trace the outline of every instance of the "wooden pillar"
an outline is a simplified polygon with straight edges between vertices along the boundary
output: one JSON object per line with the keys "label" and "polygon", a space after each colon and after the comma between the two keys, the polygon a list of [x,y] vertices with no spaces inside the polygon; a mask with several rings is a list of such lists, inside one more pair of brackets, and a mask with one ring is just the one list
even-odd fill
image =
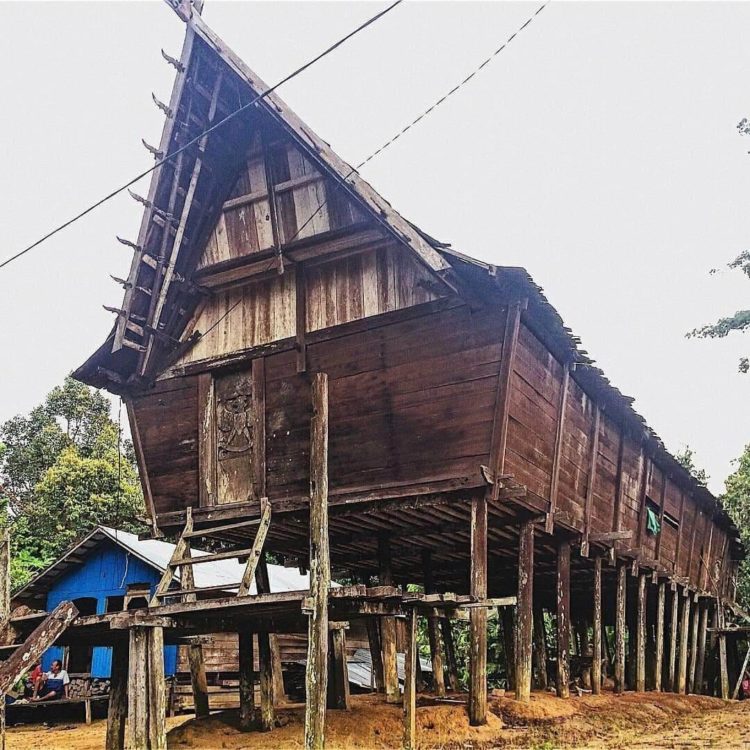
{"label": "wooden pillar", "polygon": [[308,634],[308,649],[306,671],[306,704],[304,745],[306,750],[322,750],[325,745],[325,720],[327,685],[328,633],[328,596],[330,585],[330,566],[328,520],[328,382],[326,373],[317,373],[313,379],[311,390],[312,398],[310,465],[310,595],[312,610],[309,617]]}
{"label": "wooden pillar", "polygon": [[730,696],[729,677],[727,663],[727,637],[723,629],[725,624],[723,605],[717,599],[717,623],[720,630],[718,634],[720,682],[720,690],[721,696],[724,700],[728,700]]}
{"label": "wooden pillar", "polygon": [[105,746],[106,750],[123,750],[125,741],[125,732],[128,704],[128,644],[119,641],[112,648],[112,660]]}
{"label": "wooden pillar", "polygon": [[591,676],[592,686],[592,693],[596,695],[601,694],[602,674],[602,603],[601,599],[602,581],[602,559],[598,555],[594,560],[593,601],[593,625],[592,629],[593,637],[593,647]]}
{"label": "wooden pillar", "polygon": [[416,676],[418,659],[417,632],[417,617],[416,610],[412,607],[407,616],[407,625],[405,657],[405,672],[403,706],[404,725],[403,746],[405,750],[416,750]]}
{"label": "wooden pillar", "polygon": [[533,628],[533,591],[534,569],[534,524],[530,521],[526,521],[520,526],[519,533],[517,612],[515,655],[515,695],[517,700],[527,702],[530,698],[532,674]]}
{"label": "wooden pillar", "polygon": [[[485,724],[487,709],[487,684],[486,675],[487,653],[487,610],[483,607],[470,609],[469,676],[469,723],[474,726]],[[478,599],[485,599],[487,594],[487,498],[484,494],[473,499],[471,509],[471,527],[470,594]]]}
{"label": "wooden pillar", "polygon": [[163,631],[161,627],[139,625],[129,629],[128,676],[128,717],[125,741],[125,747],[129,750],[166,750],[166,717],[163,648]]}
{"label": "wooden pillar", "polygon": [[548,686],[547,667],[547,647],[543,607],[539,606],[534,608],[533,620],[534,642],[533,652],[535,668],[537,677],[536,684],[539,690],[546,691]]}
{"label": "wooden pillar", "polygon": [[614,675],[614,693],[623,693],[625,688],[625,639],[626,617],[627,571],[627,564],[622,561],[617,561],[617,570],[616,608],[615,617],[615,652]]}
{"label": "wooden pillar", "polygon": [[[285,690],[280,650],[277,636],[272,633],[268,635],[271,656],[272,684],[273,706],[278,705],[285,700]],[[259,594],[268,594],[272,593],[271,591],[266,554],[262,553],[258,561],[255,574],[256,586]]]}
{"label": "wooden pillar", "polygon": [[[427,619],[428,636],[433,676],[433,690],[436,696],[445,697],[445,684],[439,618],[430,615]],[[431,553],[426,549],[422,555],[424,579],[424,589],[426,594],[435,593],[434,583],[432,574]]]}
{"label": "wooden pillar", "polygon": [[646,589],[647,575],[644,571],[638,574],[636,625],[636,658],[635,681],[635,690],[639,692],[644,692],[646,687],[646,644],[647,606]]}
{"label": "wooden pillar", "polygon": [[703,693],[704,674],[706,647],[709,608],[704,604],[700,609],[700,618],[698,638],[697,655],[696,669],[694,681],[694,689],[696,693],[701,694]]}
{"label": "wooden pillar", "polygon": [[202,648],[202,644],[190,644],[188,647],[188,661],[190,670],[191,682],[194,704],[195,717],[204,717],[208,716],[210,712],[209,708],[208,687]]}
{"label": "wooden pillar", "polygon": [[664,581],[658,581],[657,600],[655,638],[654,682],[654,689],[659,693],[662,689],[662,673],[664,653],[665,619],[665,599],[666,585]]}
{"label": "wooden pillar", "polygon": [[692,607],[690,646],[690,658],[687,677],[687,693],[695,693],[699,692],[695,686],[695,679],[697,662],[698,642],[698,633],[700,614],[697,596]]}
{"label": "wooden pillar", "polygon": [[337,627],[330,630],[329,651],[329,675],[327,708],[349,710],[349,690],[348,669],[346,657],[346,639],[344,627]]}
{"label": "wooden pillar", "polygon": [[451,623],[449,619],[445,618],[440,620],[443,644],[444,644],[447,665],[448,689],[455,691],[459,689],[458,671]]}
{"label": "wooden pillar", "polygon": [[[394,617],[382,617],[380,630],[381,638],[384,681],[386,697],[386,702],[395,704],[401,702],[401,698],[397,670],[397,646],[396,621]],[[390,548],[390,541],[387,535],[380,535],[379,540],[379,577],[381,585],[393,585],[392,566]]]}
{"label": "wooden pillar", "polygon": [[516,635],[515,608],[509,607],[502,607],[500,613],[502,620],[502,624],[504,647],[504,651],[506,659],[506,669],[508,685],[508,690],[515,690],[516,682]]}
{"label": "wooden pillar", "polygon": [[679,631],[680,639],[678,672],[677,679],[677,692],[683,694],[687,693],[687,674],[689,633],[690,615],[690,597],[689,592],[685,592],[682,598],[683,600],[681,609],[680,626]]}
{"label": "wooden pillar", "polygon": [[380,636],[380,629],[377,617],[367,617],[365,619],[372,664],[372,670],[374,681],[374,688],[376,692],[380,693],[384,692],[382,648]]}
{"label": "wooden pillar", "polygon": [[669,656],[669,665],[668,680],[669,690],[673,692],[677,692],[677,671],[676,667],[677,663],[678,639],[679,605],[679,591],[675,588],[671,594],[671,610],[670,633]]}
{"label": "wooden pillar", "polygon": [[255,721],[254,666],[253,632],[246,629],[239,632],[238,645],[239,679],[239,726],[242,731],[247,731],[251,729]]}
{"label": "wooden pillar", "polygon": [[557,548],[557,609],[556,616],[557,638],[557,695],[562,698],[569,698],[570,666],[569,662],[570,654],[570,543],[566,541],[560,541]]}
{"label": "wooden pillar", "polygon": [[261,731],[269,731],[273,729],[275,721],[274,700],[273,655],[271,645],[271,634],[265,630],[258,630],[258,637],[260,702],[259,725]]}

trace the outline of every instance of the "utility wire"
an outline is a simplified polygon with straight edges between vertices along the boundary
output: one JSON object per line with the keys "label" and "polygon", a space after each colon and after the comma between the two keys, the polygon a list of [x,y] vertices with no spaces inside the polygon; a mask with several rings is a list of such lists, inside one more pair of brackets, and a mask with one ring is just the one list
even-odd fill
{"label": "utility wire", "polygon": [[384,16],[400,4],[403,0],[396,1],[360,25],[320,53],[315,57],[279,81],[274,85],[197,136],[190,141],[175,150],[138,175],[89,206],[78,214],[49,232],[39,239],[0,263],[0,269],[5,267],[88,214],[103,204],[127,189],[155,170],[162,166],[184,151],[198,143],[201,139],[220,128],[235,117],[250,108],[280,87],[300,74],[345,43],[354,36]]}
{"label": "utility wire", "polygon": [[[469,82],[501,53],[545,8],[551,0],[546,1],[500,46],[460,82],[382,145],[349,171],[340,182],[335,183],[333,190],[340,190],[349,177],[383,152],[402,136],[426,117]],[[317,208],[285,243],[287,245],[296,239],[305,228],[324,207],[330,201],[327,196],[323,201],[319,203]],[[242,301],[241,296],[234,304],[205,331],[196,337],[196,341],[206,336],[218,326]],[[278,257],[273,257],[263,272],[270,270],[279,261]]]}

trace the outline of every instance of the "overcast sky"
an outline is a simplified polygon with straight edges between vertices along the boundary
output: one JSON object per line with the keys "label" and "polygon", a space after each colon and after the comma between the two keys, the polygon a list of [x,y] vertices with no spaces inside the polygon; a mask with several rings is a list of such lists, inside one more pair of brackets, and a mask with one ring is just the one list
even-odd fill
{"label": "overcast sky", "polygon": [[[718,490],[750,435],[750,377],[737,374],[737,359],[750,351],[750,341],[741,335],[718,341],[685,340],[685,331],[749,304],[750,285],[732,272],[708,275],[750,244],[750,139],[737,136],[736,123],[750,112],[750,3],[578,3],[555,0],[473,81],[361,172],[404,216],[457,249],[494,263],[525,266],[617,387],[636,398],[635,406],[673,451],[690,444]],[[0,259],[8,256],[152,163],[139,138],[158,145],[163,115],[151,104],[151,92],[168,102],[174,71],[160,58],[160,47],[177,57],[185,28],[164,2],[0,3],[0,67],[3,71],[0,134],[3,150]],[[356,164],[459,81],[523,23],[540,3],[437,3],[409,1],[279,91],[283,98],[347,161]],[[126,195],[115,200],[0,272],[0,421],[29,409],[103,341],[113,321],[101,304],[120,306],[121,291],[108,275],[126,276],[131,254],[115,241],[115,233],[136,239],[140,208]],[[381,8],[385,3],[232,3],[207,0],[203,18],[269,83],[275,82]]]}

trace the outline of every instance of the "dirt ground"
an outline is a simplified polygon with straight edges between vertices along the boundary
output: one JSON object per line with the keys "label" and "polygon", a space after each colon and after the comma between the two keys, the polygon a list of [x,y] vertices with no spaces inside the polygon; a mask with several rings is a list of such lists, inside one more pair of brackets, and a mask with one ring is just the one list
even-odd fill
{"label": "dirt ground", "polygon": [[[750,702],[731,703],[712,698],[655,693],[574,697],[566,702],[538,692],[526,706],[508,698],[491,697],[489,721],[485,727],[469,727],[463,702],[437,704],[426,697],[420,700],[417,714],[419,747],[444,749],[523,748],[550,750],[557,748],[576,748],[580,750],[656,750],[696,748],[750,749]],[[168,719],[168,748],[220,750],[302,748],[303,706],[280,709],[277,715],[281,726],[270,733],[240,733],[236,727],[236,712],[227,711],[199,721],[185,716]],[[353,696],[351,712],[330,711],[327,726],[327,747],[334,750],[371,748],[377,750],[401,747],[401,711],[399,706],[388,706],[375,696]],[[88,726],[84,724],[28,725],[8,728],[8,750],[55,750],[60,747],[81,750],[102,750],[106,723],[100,720]]]}

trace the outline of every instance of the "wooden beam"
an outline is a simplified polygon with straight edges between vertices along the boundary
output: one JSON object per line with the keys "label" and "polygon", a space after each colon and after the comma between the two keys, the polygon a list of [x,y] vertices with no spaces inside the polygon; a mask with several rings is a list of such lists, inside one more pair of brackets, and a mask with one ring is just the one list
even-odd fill
{"label": "wooden beam", "polygon": [[328,591],[330,587],[330,567],[328,521],[328,381],[326,373],[315,373],[311,388],[312,404],[310,462],[310,595],[313,602],[313,610],[309,619],[306,676],[306,703],[304,744],[306,750],[322,750],[325,746],[325,720],[327,685],[328,631]]}
{"label": "wooden beam", "polygon": [[373,687],[377,693],[383,693],[385,689],[384,684],[383,669],[382,646],[380,636],[380,629],[378,619],[374,617],[367,617],[365,620],[372,663]]}
{"label": "wooden beam", "polygon": [[678,640],[679,604],[679,592],[675,588],[671,593],[670,641],[668,659],[668,682],[669,690],[673,692],[677,692],[677,662]]}
{"label": "wooden beam", "polygon": [[729,679],[727,661],[727,637],[724,631],[725,622],[723,606],[719,600],[717,600],[717,613],[718,625],[721,630],[718,634],[720,692],[722,699],[727,700],[730,698],[730,694]]}
{"label": "wooden beam", "polygon": [[[487,611],[483,607],[470,610],[469,655],[469,721],[472,726],[485,725],[487,718]],[[478,599],[486,598],[487,594],[487,493],[472,498],[470,534],[471,543],[470,556],[470,594]]]}
{"label": "wooden beam", "polygon": [[557,639],[557,697],[569,698],[570,664],[570,544],[568,540],[558,541],[556,566],[557,586],[557,604],[556,617]]}
{"label": "wooden beam", "polygon": [[[428,637],[432,667],[433,691],[437,697],[445,697],[445,684],[442,651],[442,642],[440,631],[439,619],[431,615],[427,620]],[[422,554],[424,581],[424,590],[426,594],[435,593],[432,571],[431,552],[425,549]]]}
{"label": "wooden beam", "polygon": [[151,528],[154,536],[161,536],[156,523],[156,515],[152,491],[145,458],[142,441],[133,403],[131,399],[123,399],[125,403],[137,465],[140,480],[145,503],[149,514]]}
{"label": "wooden beam", "polygon": [[297,362],[297,372],[300,373],[306,372],[307,368],[306,334],[307,328],[307,286],[305,268],[302,262],[295,264],[295,297],[296,303],[295,308],[296,312],[295,335],[296,356]]}
{"label": "wooden beam", "polygon": [[253,413],[253,486],[255,498],[260,501],[267,496],[266,440],[266,377],[265,358],[261,357],[253,360],[251,373],[253,386],[252,391]]}
{"label": "wooden beam", "polygon": [[646,591],[647,575],[644,571],[638,574],[637,584],[636,641],[635,688],[637,692],[644,692],[646,687],[646,641],[647,619],[647,598]]}
{"label": "wooden beam", "polygon": [[[401,697],[398,679],[397,667],[396,623],[393,617],[386,617],[381,620],[380,628],[386,702],[395,704],[401,702]],[[393,585],[390,543],[390,537],[386,534],[381,534],[378,539],[379,582],[383,585]]]}
{"label": "wooden beam", "polygon": [[677,682],[677,692],[683,694],[687,694],[687,678],[688,652],[690,621],[690,610],[691,606],[690,597],[686,591],[682,598],[682,602],[680,622],[680,641],[679,660]]}
{"label": "wooden beam", "polygon": [[[247,560],[243,575],[238,588],[238,596],[244,596],[250,594],[251,584],[256,575],[256,572],[260,572],[259,563],[262,569],[265,565],[265,559],[263,556],[263,549],[268,530],[271,523],[271,505],[267,497],[261,497],[260,501],[261,507],[261,518],[251,550],[252,550]],[[258,593],[271,593],[270,588],[264,592],[258,587]]]}
{"label": "wooden beam", "polygon": [[125,741],[125,732],[128,703],[128,648],[127,644],[119,642],[112,646],[112,655],[109,697],[107,719],[107,726],[105,744],[105,750],[123,750]]}
{"label": "wooden beam", "polygon": [[533,607],[534,547],[534,523],[526,520],[519,528],[517,618],[515,653],[515,695],[517,700],[527,703],[530,699],[532,677],[533,625],[534,620]]}
{"label": "wooden beam", "polygon": [[[271,633],[266,629],[258,628],[258,639],[260,699],[259,728],[263,731],[271,731],[275,726],[273,653],[271,646]],[[325,691],[322,698],[325,705]]]}
{"label": "wooden beam", "polygon": [[447,686],[449,690],[454,691],[459,690],[458,670],[451,623],[449,619],[444,618],[440,620],[441,632],[445,650],[448,682]]}
{"label": "wooden beam", "polygon": [[699,694],[703,694],[703,688],[706,648],[709,607],[706,604],[700,605],[700,617],[696,669],[694,680],[694,691]]}
{"label": "wooden beam", "polygon": [[[601,556],[597,555],[594,560],[593,599],[593,647],[592,668],[591,672],[592,676],[592,692],[595,696],[601,693],[602,677],[602,628],[603,624],[602,617],[602,560]],[[597,416],[599,412],[597,407]]]}
{"label": "wooden beam", "polygon": [[676,575],[680,573],[679,566],[679,560],[682,544],[682,540],[685,533],[686,533],[683,522],[685,499],[685,493],[683,489],[680,489],[680,502],[677,521],[678,521],[677,537],[674,562],[673,567],[673,571]]}
{"label": "wooden beam", "polygon": [[570,365],[566,363],[563,366],[563,375],[559,400],[555,442],[551,475],[551,482],[549,504],[549,510],[545,522],[545,532],[551,534],[554,529],[554,520],[557,503],[560,467],[561,463],[566,416],[570,374]]}
{"label": "wooden beam", "polygon": [[658,582],[655,636],[654,689],[659,693],[662,689],[663,668],[664,650],[665,626],[665,608],[666,582],[662,580]]}
{"label": "wooden beam", "polygon": [[[612,530],[616,532],[621,530],[621,521],[623,497],[624,493],[623,470],[623,461],[625,444],[627,439],[627,432],[624,426],[622,426],[619,435],[620,439],[618,449],[615,485],[615,495],[613,507]],[[615,546],[611,551],[611,560],[614,561],[616,557],[615,550]]]}
{"label": "wooden beam", "polygon": [[148,702],[148,724],[149,746],[150,750],[166,750],[167,746],[166,725],[166,700],[164,662],[164,647],[163,628],[159,627],[146,628],[147,656],[148,662],[147,698]]}
{"label": "wooden beam", "polygon": [[164,683],[163,640],[163,631],[161,627],[136,626],[129,630],[129,670],[127,690],[128,698],[128,718],[126,727],[125,746],[128,750],[166,750],[166,713]]}
{"label": "wooden beam", "polygon": [[617,561],[617,578],[615,624],[615,653],[614,676],[614,693],[623,693],[625,688],[625,645],[626,611],[627,573],[627,564],[622,561]]}
{"label": "wooden beam", "polygon": [[547,648],[544,615],[544,609],[540,606],[534,606],[533,622],[534,638],[533,655],[537,679],[535,684],[539,690],[546,691],[548,687],[547,662]]}
{"label": "wooden beam", "polygon": [[517,636],[516,632],[515,615],[514,609],[509,607],[503,607],[500,611],[500,615],[502,623],[505,660],[507,682],[509,690],[514,689],[517,683],[516,676],[516,664],[517,660],[516,651]]}
{"label": "wooden beam", "polygon": [[215,417],[216,412],[215,403],[214,380],[210,373],[203,373],[198,376],[198,462],[199,484],[199,505],[204,508],[216,504],[217,468],[216,432]]}
{"label": "wooden beam", "polygon": [[[262,637],[268,641],[268,649],[270,653],[271,672],[270,691],[265,695],[271,705],[271,711],[261,703],[261,723],[270,727],[275,721],[272,709],[286,698],[279,643],[276,634],[259,630],[258,634],[259,650],[260,654],[260,641]],[[260,556],[255,575],[258,594],[271,594],[271,588],[266,554],[264,553]],[[264,720],[263,715],[264,711],[267,715]]]}
{"label": "wooden beam", "polygon": [[344,628],[334,628],[329,630],[329,671],[327,708],[349,710],[349,686],[346,650],[346,637]]}
{"label": "wooden beam", "polygon": [[253,632],[243,627],[238,636],[239,695],[239,727],[241,731],[250,731],[255,721],[254,673]]}
{"label": "wooden beam", "polygon": [[407,616],[404,690],[403,707],[404,724],[403,743],[404,750],[416,750],[417,745],[416,738],[416,678],[418,654],[417,637],[417,613],[413,607]]}
{"label": "wooden beam", "polygon": [[589,543],[591,520],[591,516],[593,505],[595,485],[597,476],[599,444],[600,422],[601,410],[597,403],[595,407],[594,424],[592,432],[591,445],[589,460],[588,484],[587,489],[584,510],[584,531],[581,546],[581,555],[588,556],[589,552]]}
{"label": "wooden beam", "polygon": [[665,470],[662,469],[662,486],[660,496],[660,501],[659,524],[660,532],[657,536],[656,540],[655,557],[658,563],[661,564],[661,549],[663,536],[666,495],[667,485],[670,480],[668,475]]}
{"label": "wooden beam", "polygon": [[697,597],[692,608],[690,631],[690,658],[687,676],[687,693],[694,693],[698,692],[695,688],[695,677],[697,664],[698,646],[698,632],[700,616],[699,605],[699,601]]}

